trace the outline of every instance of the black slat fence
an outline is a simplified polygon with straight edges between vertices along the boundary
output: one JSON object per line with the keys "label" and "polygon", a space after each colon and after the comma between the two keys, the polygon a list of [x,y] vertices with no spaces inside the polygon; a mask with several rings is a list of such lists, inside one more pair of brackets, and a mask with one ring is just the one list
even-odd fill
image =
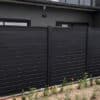
{"label": "black slat fence", "polygon": [[77,80],[81,78],[84,73],[88,71],[89,75],[96,76],[100,76],[100,44],[99,46],[100,38],[100,29],[98,28],[88,28],[88,24],[72,24],[71,27],[66,28],[54,27],[33,27],[29,28],[9,27],[0,27],[0,96],[12,94],[21,92],[23,88],[24,89],[27,90],[30,88],[34,87],[39,88],[44,87],[47,85],[51,85],[60,84],[63,80],[65,77],[69,81],[71,81],[71,79]]}

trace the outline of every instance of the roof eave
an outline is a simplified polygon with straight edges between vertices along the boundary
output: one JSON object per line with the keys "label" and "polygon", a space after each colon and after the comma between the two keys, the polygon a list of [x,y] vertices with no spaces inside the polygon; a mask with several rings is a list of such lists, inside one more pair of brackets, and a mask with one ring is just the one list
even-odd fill
{"label": "roof eave", "polygon": [[93,7],[89,6],[91,7],[87,6],[83,6],[71,4],[68,4],[56,2],[46,1],[48,2],[40,1],[42,2],[38,1],[26,2],[21,1],[17,1],[11,0],[12,1],[6,0],[0,0],[0,3],[4,3],[15,4],[25,5],[36,6],[44,6],[44,5],[48,7],[57,8],[69,9],[74,10],[82,11],[93,12],[100,11],[100,7]]}

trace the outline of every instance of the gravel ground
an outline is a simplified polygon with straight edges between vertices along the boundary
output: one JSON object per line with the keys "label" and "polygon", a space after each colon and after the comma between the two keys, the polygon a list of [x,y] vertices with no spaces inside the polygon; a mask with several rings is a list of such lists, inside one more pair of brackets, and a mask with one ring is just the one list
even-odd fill
{"label": "gravel ground", "polygon": [[[45,96],[44,98],[43,93],[44,92],[38,92],[37,97],[39,98],[37,99],[32,99],[35,100],[69,100],[64,98],[69,97],[72,99],[70,100],[100,100],[100,85],[95,85],[92,87],[85,88],[81,89],[77,89],[76,86],[77,85],[72,85],[74,86],[68,86],[72,88],[70,91],[71,92],[67,92],[66,90],[68,89],[65,89],[69,87],[66,87],[64,88],[65,90],[64,92],[58,93],[54,95],[54,94],[50,96]],[[22,97],[21,96],[17,96],[16,99],[17,100],[22,100]],[[4,100],[13,100],[13,97],[9,97],[11,98],[1,99]],[[93,95],[95,92],[95,97],[97,98],[91,99],[90,99]],[[26,95],[26,99],[29,100],[27,97]],[[58,88],[57,88],[58,90],[60,89]]]}

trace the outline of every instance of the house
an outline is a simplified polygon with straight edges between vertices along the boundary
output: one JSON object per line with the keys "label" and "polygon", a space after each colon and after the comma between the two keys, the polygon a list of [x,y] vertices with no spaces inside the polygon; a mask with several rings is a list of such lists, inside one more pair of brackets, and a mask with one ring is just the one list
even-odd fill
{"label": "house", "polygon": [[67,77],[69,82],[73,78],[76,80],[81,78],[85,71],[94,76],[100,76],[100,44],[99,46],[100,40],[100,36],[99,32],[100,22],[99,18],[100,16],[100,6],[99,8],[100,0],[0,0],[0,96],[5,95],[21,92],[22,89],[28,90],[29,88],[34,87],[40,88],[47,85],[51,85],[60,84],[65,76]]}
{"label": "house", "polygon": [[[96,20],[99,15],[98,14],[99,9],[98,5],[99,0],[65,0],[0,0],[0,15],[1,23],[3,20],[13,22],[11,21],[17,22],[15,21],[21,22],[26,22],[26,24],[24,23],[24,26],[53,26],[53,27],[61,25],[68,26],[64,24],[67,23],[88,23],[90,25],[95,25]],[[98,27],[99,23],[98,20],[96,24]],[[96,4],[97,1],[97,6]],[[1,24],[2,26],[2,23]]]}

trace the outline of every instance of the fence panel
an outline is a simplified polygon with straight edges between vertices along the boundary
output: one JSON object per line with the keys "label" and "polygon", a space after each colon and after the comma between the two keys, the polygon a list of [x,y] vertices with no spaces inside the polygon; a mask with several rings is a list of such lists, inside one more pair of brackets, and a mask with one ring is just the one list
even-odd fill
{"label": "fence panel", "polygon": [[88,55],[88,70],[89,74],[91,74],[93,76],[100,76],[100,28],[90,28],[88,34],[88,50],[87,55],[88,53],[87,57]]}
{"label": "fence panel", "polygon": [[50,28],[49,31],[49,59],[48,57],[49,61],[49,81],[50,85],[57,84],[61,83],[64,78],[68,78],[66,79],[71,80],[72,78],[76,80],[77,79],[81,78],[82,74],[85,73],[86,69],[86,42],[87,26],[85,25],[80,25],[76,24],[78,25],[73,25],[73,27],[68,29],[64,28]]}
{"label": "fence panel", "polygon": [[12,93],[21,92],[22,89],[27,89],[31,87],[44,87],[46,84],[47,78],[46,80],[47,68],[47,30],[46,28],[27,28],[29,29],[23,28],[16,28],[12,27],[14,28],[0,28],[0,95],[7,95]]}
{"label": "fence panel", "polygon": [[[21,92],[22,89],[27,89],[33,87],[38,87],[36,88],[44,87],[48,84],[51,85],[60,84],[65,77],[69,81],[71,81],[71,78],[75,80],[81,78],[83,74],[87,71],[94,76],[100,76],[100,44],[99,46],[100,38],[99,40],[100,34],[100,29],[98,28],[89,28],[89,31],[87,31],[88,26],[84,24],[74,24],[68,28],[59,28],[55,27],[43,28],[38,27],[26,28],[5,27],[0,28],[0,96],[3,95],[8,95],[8,94]],[[88,66],[85,65],[87,64]]]}

